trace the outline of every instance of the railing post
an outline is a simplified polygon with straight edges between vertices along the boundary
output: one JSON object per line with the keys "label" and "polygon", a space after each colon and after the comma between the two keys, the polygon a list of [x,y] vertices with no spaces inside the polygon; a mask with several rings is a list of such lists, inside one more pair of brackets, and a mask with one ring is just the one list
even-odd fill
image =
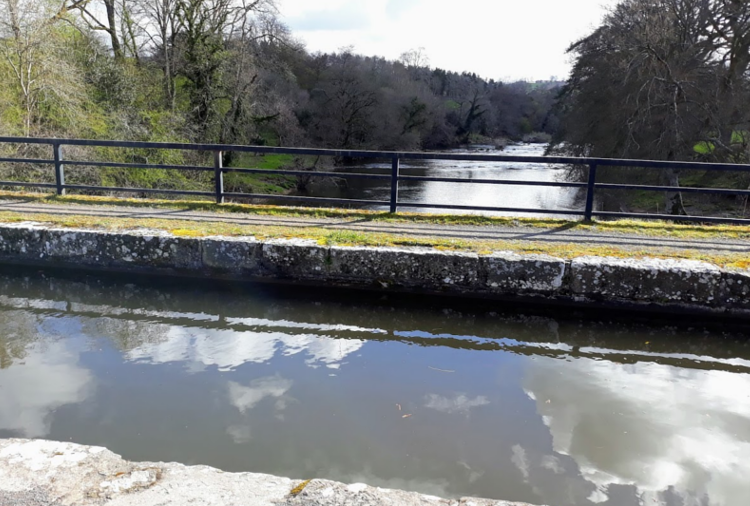
{"label": "railing post", "polygon": [[392,160],[391,183],[390,209],[390,213],[397,213],[398,201],[399,167],[399,158],[395,156]]}
{"label": "railing post", "polygon": [[223,176],[224,176],[222,164],[222,151],[214,151],[214,161],[215,183],[215,193],[216,203],[219,204],[224,203],[224,191]]}
{"label": "railing post", "polygon": [[588,180],[587,185],[587,191],[584,216],[585,221],[591,221],[592,217],[594,202],[594,193],[595,189],[596,179],[597,164],[591,163],[589,166]]}
{"label": "railing post", "polygon": [[56,191],[57,195],[65,195],[65,180],[63,159],[62,150],[62,145],[59,143],[53,143],[54,166],[55,174]]}

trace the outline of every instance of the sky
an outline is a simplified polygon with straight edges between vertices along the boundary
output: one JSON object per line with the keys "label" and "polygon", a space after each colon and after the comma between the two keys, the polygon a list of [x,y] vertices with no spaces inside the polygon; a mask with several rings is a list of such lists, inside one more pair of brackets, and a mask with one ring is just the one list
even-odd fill
{"label": "sky", "polygon": [[431,66],[449,70],[474,72],[485,78],[507,81],[516,80],[541,80],[553,77],[565,79],[570,71],[570,56],[564,53],[571,43],[591,32],[599,23],[607,10],[616,4],[615,0],[316,0],[279,0],[280,12],[284,21],[311,52],[330,52],[352,45],[355,53],[396,59],[407,50],[423,48]]}

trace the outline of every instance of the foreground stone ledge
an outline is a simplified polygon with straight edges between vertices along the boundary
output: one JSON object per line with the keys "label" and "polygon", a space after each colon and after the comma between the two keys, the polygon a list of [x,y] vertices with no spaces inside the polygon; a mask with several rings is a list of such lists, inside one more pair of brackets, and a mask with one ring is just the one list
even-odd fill
{"label": "foreground stone ledge", "polygon": [[0,262],[35,265],[103,269],[249,280],[272,280],[301,281],[321,285],[515,299],[519,298],[585,306],[592,304],[653,311],[676,311],[750,318],[750,270],[722,269],[705,262],[649,258],[635,259],[584,257],[569,260],[543,255],[523,255],[511,252],[481,254],[418,248],[325,246],[311,240],[293,239],[258,240],[252,237],[180,237],[161,230],[111,231],[46,227],[38,223],[0,224]]}
{"label": "foreground stone ledge", "polygon": [[104,448],[41,440],[0,439],[0,504],[19,506],[205,506],[330,506],[347,505],[372,506],[524,506],[518,503],[473,498],[445,499],[409,492],[372,487],[364,484],[348,484],[316,479],[309,482],[255,473],[227,473],[207,466],[187,466],[175,463],[130,462]]}

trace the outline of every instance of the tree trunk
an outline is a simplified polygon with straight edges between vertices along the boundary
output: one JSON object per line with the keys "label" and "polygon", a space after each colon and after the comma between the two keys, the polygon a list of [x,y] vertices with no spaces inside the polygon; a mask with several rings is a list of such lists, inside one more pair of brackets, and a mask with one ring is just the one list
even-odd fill
{"label": "tree trunk", "polygon": [[114,56],[117,61],[124,61],[124,55],[118,35],[117,30],[115,0],[104,0],[107,16],[108,28],[107,32],[110,36]]}
{"label": "tree trunk", "polygon": [[[668,213],[672,215],[688,215],[685,209],[681,192],[677,191],[671,191],[666,193],[665,198],[665,207]],[[668,186],[678,187],[680,186],[678,173],[675,169],[669,168],[665,172],[667,178]]]}

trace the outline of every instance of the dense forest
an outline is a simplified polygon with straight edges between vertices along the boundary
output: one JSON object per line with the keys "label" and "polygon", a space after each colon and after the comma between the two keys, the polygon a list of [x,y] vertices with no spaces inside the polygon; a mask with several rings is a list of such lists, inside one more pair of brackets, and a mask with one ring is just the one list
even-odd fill
{"label": "dense forest", "polygon": [[[0,0],[0,135],[399,150],[441,149],[472,143],[502,146],[510,140],[553,140],[548,151],[584,156],[747,163],[750,153],[750,2],[743,0],[624,0],[612,9],[597,29],[569,47],[574,66],[567,82],[497,82],[469,72],[459,73],[431,67],[423,49],[408,50],[396,61],[357,54],[354,48],[342,48],[334,53],[310,53],[281,21],[276,0]],[[720,207],[728,214],[747,209],[747,200],[727,196],[711,198],[649,192],[619,193],[601,192],[600,204],[608,209],[645,210],[682,214]],[[741,173],[601,168],[601,181],[748,189],[750,177]],[[209,186],[208,174],[160,171],[80,170],[70,175],[75,180],[104,185],[201,188]],[[67,156],[154,163],[204,163],[184,153],[131,150],[87,150],[80,148]],[[231,191],[286,192],[296,183],[278,178],[232,175],[226,179]],[[291,158],[235,159],[227,152],[225,164],[272,168],[310,163]],[[51,175],[36,166],[2,167],[2,179],[48,179]],[[32,146],[2,146],[0,150],[43,156]],[[571,170],[572,178],[585,178],[585,170]]]}
{"label": "dense forest", "polygon": [[[748,163],[750,154],[750,2],[743,0],[624,0],[615,7],[593,33],[572,45],[569,52],[574,58],[574,66],[557,105],[560,122],[552,151],[595,157]],[[717,205],[730,215],[747,210],[747,198],[726,197],[709,199],[672,191],[662,202],[663,195],[647,192],[628,197],[622,193],[608,192],[603,200],[606,207],[613,209],[643,208],[653,212],[660,209],[672,214],[698,213],[707,206],[715,212]],[[684,186],[708,186],[748,189],[750,178],[743,173],[706,171],[664,171],[605,168],[601,175],[605,181]]]}
{"label": "dense forest", "polygon": [[556,91],[554,83],[505,83],[485,80],[472,73],[457,73],[430,67],[422,50],[406,51],[398,61],[357,55],[353,48],[343,48],[335,54],[309,53],[280,21],[275,0],[0,0],[0,135],[11,135],[201,142],[382,149],[420,149],[443,148],[473,141],[493,142],[502,138],[519,139],[535,133],[552,134],[559,123],[551,110]]}

